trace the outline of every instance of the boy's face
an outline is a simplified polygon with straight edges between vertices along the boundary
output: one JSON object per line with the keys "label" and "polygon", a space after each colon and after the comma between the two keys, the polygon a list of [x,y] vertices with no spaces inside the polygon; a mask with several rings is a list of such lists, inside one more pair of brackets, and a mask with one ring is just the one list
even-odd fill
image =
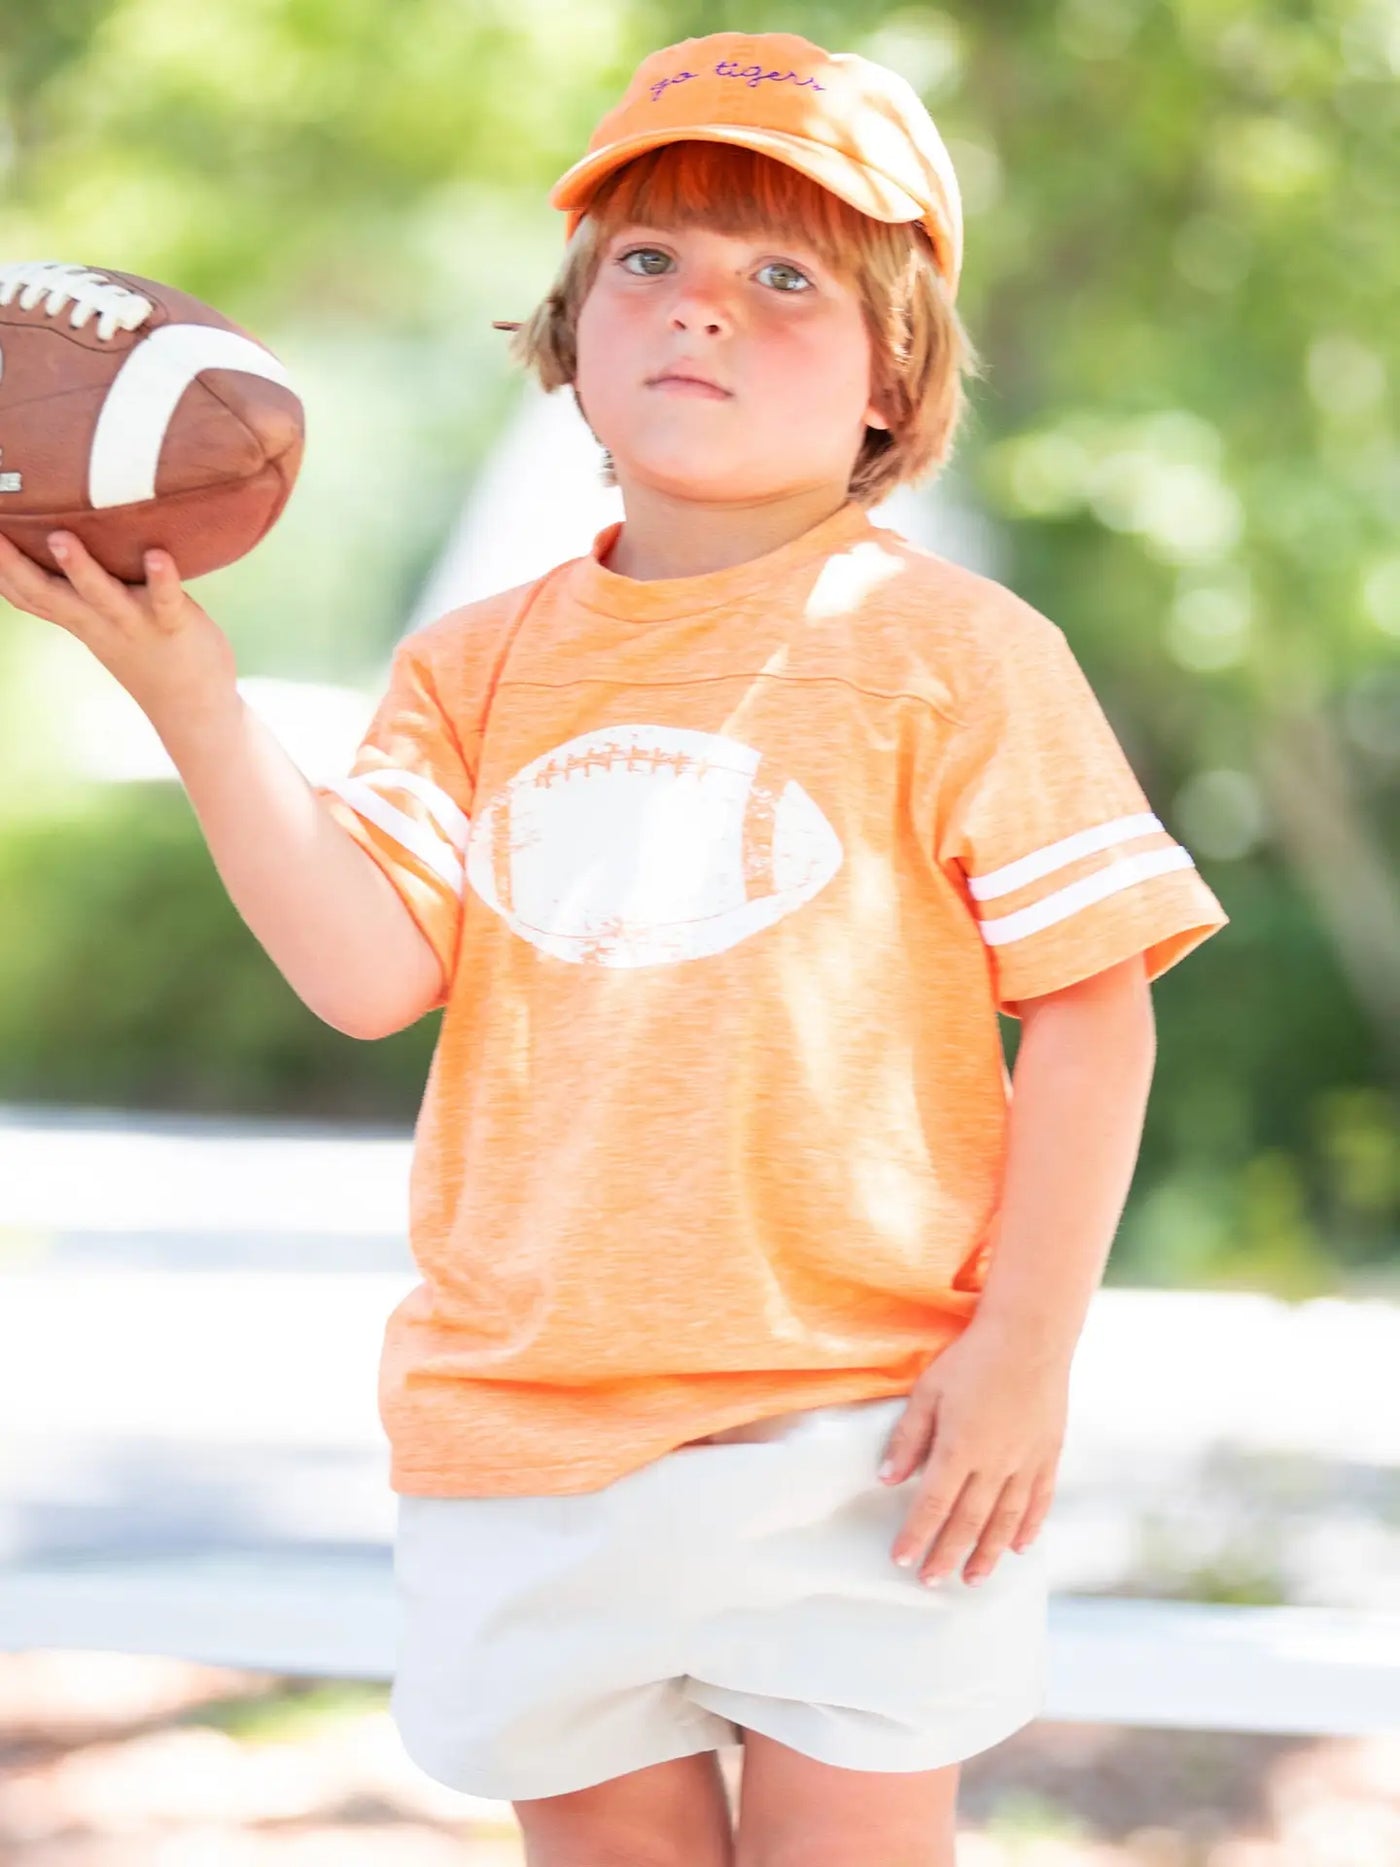
{"label": "boy's face", "polygon": [[[641,483],[675,497],[741,499],[848,479],[867,427],[888,425],[870,400],[871,347],[855,282],[831,270],[812,247],[792,235],[729,235],[702,228],[660,229],[628,223],[602,243],[597,276],[578,314],[576,392],[594,435],[611,452],[620,488]],[[669,370],[700,374],[729,392],[721,397],[652,382]]]}

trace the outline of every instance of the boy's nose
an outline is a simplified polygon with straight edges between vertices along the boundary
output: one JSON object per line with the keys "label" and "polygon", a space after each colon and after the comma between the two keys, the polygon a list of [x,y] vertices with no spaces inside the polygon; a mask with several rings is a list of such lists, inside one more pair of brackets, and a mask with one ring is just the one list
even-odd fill
{"label": "boy's nose", "polygon": [[739,282],[714,269],[693,268],[684,280],[673,280],[669,303],[673,318],[683,318],[692,323],[702,321],[722,322],[733,315]]}
{"label": "boy's nose", "polygon": [[693,286],[679,292],[671,304],[671,321],[682,328],[719,328],[725,325],[732,315],[721,294]]}

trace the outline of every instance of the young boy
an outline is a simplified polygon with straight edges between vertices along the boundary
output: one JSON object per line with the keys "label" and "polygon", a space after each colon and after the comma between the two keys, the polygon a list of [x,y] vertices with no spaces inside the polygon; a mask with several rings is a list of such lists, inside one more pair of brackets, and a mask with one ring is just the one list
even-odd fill
{"label": "young boy", "polygon": [[[516,1804],[531,1863],[947,1867],[960,1762],[1025,1725],[1043,1705],[1047,1584],[1038,1533],[1051,1503],[1074,1347],[1130,1185],[1156,1048],[1149,984],[1228,919],[1149,804],[1058,627],[1010,592],[870,521],[872,503],[948,460],[974,355],[954,309],[963,246],[958,187],[941,138],[909,85],[882,67],[787,34],[717,33],[650,55],[550,199],[570,216],[562,273],[515,343],[547,388],[571,384],[626,510],[581,559],[446,615],[399,645],[387,692],[347,778],[313,790],[238,699],[228,644],[164,562],[129,590],[71,549],[65,581],[3,552],[4,593],[78,633],[145,707],[175,759],[232,900],[308,1006],[342,1031],[371,1039],[445,1008],[416,1134],[410,1228],[422,1280],[388,1321],[379,1392],[400,1509],[395,1572],[404,1616],[392,1707],[409,1753],[443,1783]],[[715,1752],[745,1744],[736,1834]],[[1022,1021],[1012,1098],[997,1012]]]}

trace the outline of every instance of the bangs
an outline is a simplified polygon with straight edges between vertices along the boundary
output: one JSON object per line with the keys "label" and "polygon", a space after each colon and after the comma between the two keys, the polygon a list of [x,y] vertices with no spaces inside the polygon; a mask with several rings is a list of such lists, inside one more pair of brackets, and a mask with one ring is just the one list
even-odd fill
{"label": "bangs", "polygon": [[853,276],[872,251],[893,244],[907,249],[911,225],[876,222],[800,171],[746,146],[702,140],[679,140],[643,153],[606,177],[592,196],[587,211],[603,239],[622,224],[635,222],[663,229],[701,226],[731,237],[771,234],[805,241],[833,272]]}

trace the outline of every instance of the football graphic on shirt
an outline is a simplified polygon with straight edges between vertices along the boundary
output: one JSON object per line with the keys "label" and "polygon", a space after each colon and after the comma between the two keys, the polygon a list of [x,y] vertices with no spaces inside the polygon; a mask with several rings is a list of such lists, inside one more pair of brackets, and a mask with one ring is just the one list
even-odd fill
{"label": "football graphic on shirt", "polygon": [[659,966],[705,957],[733,947],[809,902],[838,873],[844,854],[832,826],[798,782],[771,770],[760,751],[723,735],[661,725],[619,724],[577,736],[525,766],[473,816],[466,852],[466,881],[527,943],[567,963],[622,967]]}

